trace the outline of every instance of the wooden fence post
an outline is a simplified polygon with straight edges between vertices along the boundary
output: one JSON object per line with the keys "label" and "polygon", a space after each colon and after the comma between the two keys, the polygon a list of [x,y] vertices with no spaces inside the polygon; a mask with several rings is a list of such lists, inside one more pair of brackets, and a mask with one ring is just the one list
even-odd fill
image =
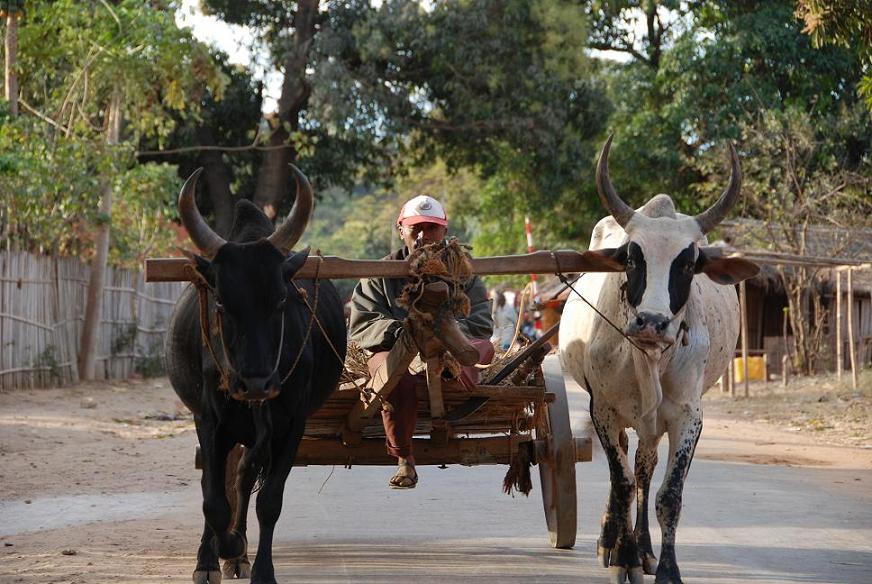
{"label": "wooden fence post", "polygon": [[843,361],[842,322],[842,301],[841,278],[841,270],[835,270],[836,280],[836,324],[835,331],[836,367],[837,383],[841,386],[843,369]]}
{"label": "wooden fence post", "polygon": [[788,386],[788,377],[789,379],[788,371],[788,367],[789,359],[787,355],[782,356],[782,383],[785,388]]}
{"label": "wooden fence post", "polygon": [[745,282],[743,279],[739,285],[741,320],[742,356],[743,362],[744,384],[744,397],[749,398],[749,374],[748,351],[748,340],[747,303],[747,299]]}
{"label": "wooden fence post", "polygon": [[856,391],[858,384],[856,356],[853,321],[853,281],[852,276],[853,270],[849,268],[847,272],[847,330],[849,346],[851,368],[852,380],[852,389]]}

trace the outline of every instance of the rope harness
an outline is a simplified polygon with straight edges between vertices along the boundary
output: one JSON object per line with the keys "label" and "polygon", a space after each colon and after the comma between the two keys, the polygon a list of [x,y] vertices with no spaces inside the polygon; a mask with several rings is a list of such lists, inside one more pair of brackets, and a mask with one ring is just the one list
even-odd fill
{"label": "rope harness", "polygon": [[[190,279],[197,289],[199,305],[201,340],[208,350],[218,371],[219,377],[218,390],[229,396],[232,376],[240,377],[232,364],[223,329],[223,319],[224,307],[219,301],[215,290],[193,264],[188,264],[187,268]],[[292,278],[290,282],[311,313],[305,336],[298,352],[290,368],[281,380],[280,387],[288,380],[296,369],[310,339],[314,323],[318,323],[324,337],[335,354],[343,364],[343,372],[345,372],[343,360],[327,335],[316,313],[319,301],[320,281],[318,277],[323,260],[319,252],[314,282],[315,293],[314,307],[309,304],[306,290],[301,288]],[[214,334],[220,339],[224,360],[219,360],[214,349],[210,332],[211,321],[208,308],[208,300],[210,292],[215,299],[216,313]],[[280,340],[274,365],[269,377],[275,375],[279,368],[284,344],[286,315],[282,312]]]}

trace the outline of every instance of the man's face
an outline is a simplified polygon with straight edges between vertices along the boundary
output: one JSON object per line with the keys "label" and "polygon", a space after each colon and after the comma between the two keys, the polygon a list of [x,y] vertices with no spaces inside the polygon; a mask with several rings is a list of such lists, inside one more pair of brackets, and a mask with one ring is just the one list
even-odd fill
{"label": "man's face", "polygon": [[424,222],[412,225],[400,227],[400,234],[403,241],[410,251],[415,249],[417,244],[429,244],[438,242],[444,239],[447,233],[447,227],[436,223]]}

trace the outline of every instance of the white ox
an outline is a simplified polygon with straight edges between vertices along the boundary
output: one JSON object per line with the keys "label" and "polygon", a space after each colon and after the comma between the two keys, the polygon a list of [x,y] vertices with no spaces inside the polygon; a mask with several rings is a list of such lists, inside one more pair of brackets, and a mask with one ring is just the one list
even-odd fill
{"label": "white ox", "polygon": [[[590,415],[609,463],[611,487],[597,548],[598,559],[609,569],[611,582],[643,582],[642,572],[656,575],[656,583],[681,583],[674,546],[685,480],[702,427],[701,396],[725,370],[735,350],[739,329],[738,299],[733,284],[757,274],[757,266],[744,260],[722,258],[707,248],[706,232],[722,220],[740,195],[741,173],[736,152],[730,144],[731,174],[729,186],[711,208],[694,218],[676,212],[670,196],[658,194],[636,212],[619,198],[608,177],[609,136],[597,166],[597,188],[602,202],[611,214],[596,225],[589,248],[613,260],[619,273],[591,273],[582,276],[573,288],[602,312],[600,317],[573,292],[561,318],[560,343],[562,366],[591,394]],[[668,469],[656,499],[656,513],[663,534],[659,564],[654,556],[648,525],[648,493],[660,439],[666,433],[669,437]],[[628,461],[627,427],[635,428],[639,441],[634,470]],[[631,522],[631,503],[637,497],[635,530]],[[605,320],[622,329],[626,338]],[[701,272],[709,277],[693,277]]]}

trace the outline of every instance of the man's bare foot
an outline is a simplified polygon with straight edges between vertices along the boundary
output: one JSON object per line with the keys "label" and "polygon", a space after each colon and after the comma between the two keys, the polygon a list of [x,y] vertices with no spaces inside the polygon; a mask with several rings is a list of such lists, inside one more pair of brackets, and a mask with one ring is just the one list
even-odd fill
{"label": "man's bare foot", "polygon": [[396,489],[412,489],[417,485],[418,477],[413,458],[398,457],[398,464],[397,471],[393,477],[389,480],[390,487]]}

